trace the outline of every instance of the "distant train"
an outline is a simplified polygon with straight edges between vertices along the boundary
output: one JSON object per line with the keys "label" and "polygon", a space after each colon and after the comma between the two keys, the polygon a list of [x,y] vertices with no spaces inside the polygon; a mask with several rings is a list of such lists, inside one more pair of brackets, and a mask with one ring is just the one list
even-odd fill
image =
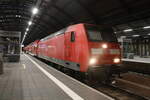
{"label": "distant train", "polygon": [[72,25],[66,28],[52,34],[40,40],[37,40],[24,48],[25,51],[30,53],[40,58],[42,58],[62,66],[65,68],[67,68],[77,72],[81,72],[83,76],[84,75],[89,78],[94,77],[99,80],[103,80],[107,78],[110,75],[111,71],[112,66],[115,66],[121,63],[121,52],[119,44],[117,41],[116,35],[114,34],[113,29],[109,27],[99,26],[87,24],[75,24],[77,25]]}

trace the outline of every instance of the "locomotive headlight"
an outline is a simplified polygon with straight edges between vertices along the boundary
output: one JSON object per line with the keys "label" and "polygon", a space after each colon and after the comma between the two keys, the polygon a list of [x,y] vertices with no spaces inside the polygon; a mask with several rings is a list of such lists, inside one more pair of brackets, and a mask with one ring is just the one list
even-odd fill
{"label": "locomotive headlight", "polygon": [[97,58],[91,58],[89,62],[90,66],[91,65],[95,64],[97,60],[95,59]]}
{"label": "locomotive headlight", "polygon": [[118,58],[114,58],[113,62],[116,63],[120,63],[120,59]]}
{"label": "locomotive headlight", "polygon": [[102,44],[102,48],[106,49],[107,47],[108,49],[108,45],[106,44]]}

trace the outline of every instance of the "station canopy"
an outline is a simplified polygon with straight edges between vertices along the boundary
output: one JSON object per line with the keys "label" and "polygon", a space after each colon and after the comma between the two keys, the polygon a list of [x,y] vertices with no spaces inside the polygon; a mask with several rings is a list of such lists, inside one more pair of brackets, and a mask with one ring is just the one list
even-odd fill
{"label": "station canopy", "polygon": [[[70,25],[80,23],[89,23],[101,25],[101,24],[105,24],[113,27],[115,32],[118,36],[125,35],[137,35],[135,34],[144,35],[148,35],[150,32],[150,0],[0,0],[0,30],[11,31],[20,31],[22,34],[22,40],[23,38],[25,33],[27,34],[25,39],[24,42],[25,45],[32,42],[37,39],[40,39],[67,26]],[[37,12],[34,16],[32,11],[35,7],[38,12]]]}

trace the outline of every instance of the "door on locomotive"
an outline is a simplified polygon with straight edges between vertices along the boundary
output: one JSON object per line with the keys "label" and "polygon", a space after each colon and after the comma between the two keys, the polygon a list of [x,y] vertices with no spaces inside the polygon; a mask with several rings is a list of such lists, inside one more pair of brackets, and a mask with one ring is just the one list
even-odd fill
{"label": "door on locomotive", "polygon": [[75,59],[72,57],[75,57],[75,32],[73,31],[71,32],[66,32],[65,35],[65,59],[69,61],[73,61]]}

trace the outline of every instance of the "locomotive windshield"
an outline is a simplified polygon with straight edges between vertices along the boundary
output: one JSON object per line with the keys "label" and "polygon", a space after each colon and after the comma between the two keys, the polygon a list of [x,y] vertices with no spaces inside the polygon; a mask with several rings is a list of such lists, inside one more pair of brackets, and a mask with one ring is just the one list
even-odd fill
{"label": "locomotive windshield", "polygon": [[115,34],[114,33],[112,28],[105,27],[101,27],[101,28],[97,26],[87,25],[85,25],[85,27],[87,31],[87,35],[89,40],[95,42],[93,41],[97,42],[101,41],[112,42],[117,42],[117,38]]}

